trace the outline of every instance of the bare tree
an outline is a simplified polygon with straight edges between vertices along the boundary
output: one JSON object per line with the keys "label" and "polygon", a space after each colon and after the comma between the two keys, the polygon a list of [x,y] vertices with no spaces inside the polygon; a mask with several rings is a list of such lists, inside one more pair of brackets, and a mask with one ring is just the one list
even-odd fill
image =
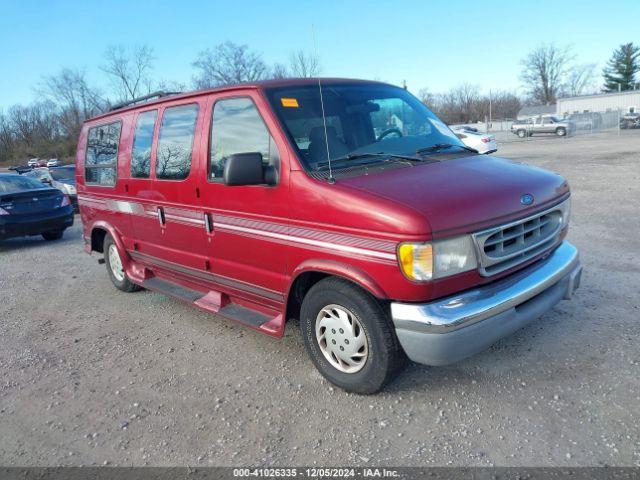
{"label": "bare tree", "polygon": [[105,53],[105,64],[100,68],[110,76],[112,82],[115,88],[115,92],[120,100],[130,100],[139,96],[144,93],[150,93],[151,87],[151,82],[148,76],[153,67],[153,63],[155,59],[152,48],[146,45],[138,46],[128,50],[122,45],[108,47]]}
{"label": "bare tree", "polygon": [[272,68],[271,71],[270,77],[276,79],[280,79],[292,77],[291,76],[290,72],[286,65],[279,63],[275,63]]}
{"label": "bare tree", "polygon": [[595,84],[595,74],[596,64],[581,64],[571,67],[568,71],[566,81],[566,89],[568,94],[572,96],[582,95],[587,93],[594,92],[598,89]]}
{"label": "bare tree", "polygon": [[181,92],[187,90],[187,86],[185,83],[169,80],[159,80],[155,85],[155,89],[167,92]]}
{"label": "bare tree", "polygon": [[0,161],[6,161],[12,158],[16,147],[16,142],[10,122],[10,119],[0,110]]}
{"label": "bare tree", "polygon": [[75,137],[79,134],[82,123],[88,118],[106,109],[106,103],[100,96],[97,90],[89,86],[85,72],[78,69],[63,68],[58,74],[48,76],[43,79],[36,91],[56,104],[59,110],[59,117],[61,125],[68,134]]}
{"label": "bare tree", "polygon": [[513,93],[502,91],[493,92],[489,95],[481,95],[476,85],[464,84],[450,89],[447,93],[434,94],[425,89],[420,90],[419,95],[420,100],[431,109],[444,121],[449,124],[454,124],[483,121],[489,116],[489,105],[491,104],[492,118],[514,118],[521,107],[521,100]]}
{"label": "bare tree", "polygon": [[258,53],[251,52],[247,45],[238,45],[228,41],[218,45],[212,49],[202,50],[192,65],[198,71],[193,80],[196,88],[206,88],[229,84],[261,80],[267,77],[269,73],[269,69]]}
{"label": "bare tree", "polygon": [[574,59],[569,46],[562,47],[552,44],[539,46],[527,55],[521,62],[523,69],[521,75],[521,79],[531,98],[539,103],[548,105],[555,103],[558,96],[562,94],[562,89],[565,75],[567,72],[569,63]]}
{"label": "bare tree", "polygon": [[319,58],[315,55],[305,53],[303,50],[298,50],[290,54],[289,64],[293,77],[316,77],[321,73],[321,68]]}

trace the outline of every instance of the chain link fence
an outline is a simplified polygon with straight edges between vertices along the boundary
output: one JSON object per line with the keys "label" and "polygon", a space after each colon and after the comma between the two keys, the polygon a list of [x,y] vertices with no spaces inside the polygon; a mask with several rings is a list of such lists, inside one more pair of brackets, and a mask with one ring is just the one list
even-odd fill
{"label": "chain link fence", "polygon": [[522,119],[493,119],[489,121],[463,124],[483,132],[494,136],[498,144],[529,141],[535,141],[553,138],[570,138],[587,135],[621,135],[624,130],[640,130],[640,114],[621,110],[606,110],[608,111],[574,113],[563,115],[556,115],[550,114],[538,115]]}

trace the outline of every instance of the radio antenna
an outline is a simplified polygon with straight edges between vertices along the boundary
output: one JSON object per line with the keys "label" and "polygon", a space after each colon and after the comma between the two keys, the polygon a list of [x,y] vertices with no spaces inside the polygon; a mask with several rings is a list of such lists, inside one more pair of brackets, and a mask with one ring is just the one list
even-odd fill
{"label": "radio antenna", "polygon": [[[322,87],[321,82],[321,78],[319,75],[318,80],[318,84],[322,115],[326,149],[327,154],[327,158],[329,173],[328,183],[332,184],[335,183],[335,178],[333,177],[329,144],[328,139],[326,118],[324,105]],[[312,30],[312,34],[315,53],[316,58],[319,58],[318,48],[316,38],[314,24],[311,25]]]}

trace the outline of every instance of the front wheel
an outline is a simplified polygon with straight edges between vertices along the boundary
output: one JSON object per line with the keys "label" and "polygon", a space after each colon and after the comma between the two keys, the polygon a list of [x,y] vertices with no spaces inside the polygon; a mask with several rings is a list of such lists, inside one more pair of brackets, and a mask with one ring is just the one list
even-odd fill
{"label": "front wheel", "polygon": [[525,138],[527,136],[527,132],[524,130],[518,130],[517,132],[517,136],[520,138]]}
{"label": "front wheel", "polygon": [[121,260],[120,253],[111,235],[107,234],[104,240],[103,248],[105,264],[110,278],[115,287],[125,292],[134,292],[142,289],[141,287],[135,284],[128,279]]}
{"label": "front wheel", "polygon": [[560,127],[556,129],[556,135],[561,137],[566,135],[566,129],[562,127]]}
{"label": "front wheel", "polygon": [[371,295],[345,280],[331,277],[320,281],[309,290],[302,303],[300,323],[305,346],[314,364],[321,374],[332,383],[347,391],[362,394],[370,394],[379,391],[401,364],[403,354],[388,316],[377,301]]}

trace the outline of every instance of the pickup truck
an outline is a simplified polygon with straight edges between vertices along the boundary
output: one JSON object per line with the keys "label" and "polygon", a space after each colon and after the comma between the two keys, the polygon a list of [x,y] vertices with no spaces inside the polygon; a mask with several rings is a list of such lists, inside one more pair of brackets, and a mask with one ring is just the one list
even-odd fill
{"label": "pickup truck", "polygon": [[575,129],[575,123],[557,117],[552,115],[542,115],[524,120],[514,121],[511,127],[511,132],[522,138],[536,134],[554,134],[561,137],[571,134]]}
{"label": "pickup truck", "polygon": [[620,129],[633,129],[640,128],[640,113],[627,113],[621,117],[620,122]]}

